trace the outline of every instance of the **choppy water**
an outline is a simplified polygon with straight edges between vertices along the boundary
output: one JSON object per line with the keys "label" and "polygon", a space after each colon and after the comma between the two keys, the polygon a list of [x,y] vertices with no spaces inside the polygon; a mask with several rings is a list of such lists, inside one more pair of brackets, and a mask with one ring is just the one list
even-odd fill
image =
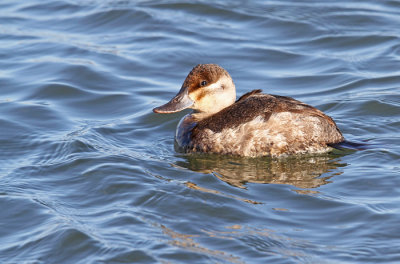
{"label": "choppy water", "polygon": [[[198,1],[191,3],[184,1],[7,1],[0,4],[0,263],[385,263],[400,262],[400,1]],[[198,63],[218,63],[230,72],[240,94],[252,89],[263,88],[264,92],[292,96],[315,106],[334,118],[348,140],[369,143],[369,147],[362,151],[338,151],[331,154],[290,158],[281,160],[236,158],[213,155],[184,155],[174,151],[173,138],[176,125],[183,113],[157,116],[150,109],[167,101],[177,92],[187,73]]]}

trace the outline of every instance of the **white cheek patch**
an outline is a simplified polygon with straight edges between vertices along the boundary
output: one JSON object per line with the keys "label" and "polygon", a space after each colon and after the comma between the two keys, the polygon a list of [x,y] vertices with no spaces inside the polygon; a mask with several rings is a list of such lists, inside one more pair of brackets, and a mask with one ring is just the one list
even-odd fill
{"label": "white cheek patch", "polygon": [[222,81],[221,79],[217,81],[218,82],[213,83],[206,87],[206,90],[210,92],[210,93],[216,90],[221,89],[222,89]]}
{"label": "white cheek patch", "polygon": [[[226,76],[222,76],[218,81],[209,85],[210,86],[205,87],[207,91],[217,91],[219,90],[221,92],[225,90],[235,90],[234,85],[232,79]],[[229,89],[229,88],[233,88],[234,89]]]}
{"label": "white cheek patch", "polygon": [[196,90],[189,95],[191,99],[195,101],[193,109],[197,110],[200,112],[211,113],[215,113],[232,104],[233,104],[236,98],[236,93],[234,85],[231,79],[223,75],[217,82],[209,84],[208,86]]}

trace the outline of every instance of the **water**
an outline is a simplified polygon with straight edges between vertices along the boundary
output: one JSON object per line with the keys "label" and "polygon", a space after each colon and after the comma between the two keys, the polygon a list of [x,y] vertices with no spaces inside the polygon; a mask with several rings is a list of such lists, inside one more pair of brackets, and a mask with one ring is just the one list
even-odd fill
{"label": "water", "polygon": [[[400,1],[198,1],[194,3],[183,1],[6,1],[0,3],[0,243],[0,262],[6,263],[398,263],[400,259],[400,165]],[[269,93],[291,96],[315,106],[334,118],[348,141],[368,143],[368,147],[362,151],[342,150],[325,155],[295,157],[284,159],[226,157],[215,155],[185,155],[175,151],[173,137],[176,125],[184,113],[157,116],[150,109],[166,102],[177,92],[187,73],[198,63],[218,63],[230,72],[240,94],[260,88]]]}

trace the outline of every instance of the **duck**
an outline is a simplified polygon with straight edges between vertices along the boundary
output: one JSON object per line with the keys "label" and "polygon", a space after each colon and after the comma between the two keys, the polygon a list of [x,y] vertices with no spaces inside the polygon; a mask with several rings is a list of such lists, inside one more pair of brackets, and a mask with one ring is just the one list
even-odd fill
{"label": "duck", "polygon": [[182,118],[178,124],[175,135],[175,141],[179,150],[188,153],[209,153],[250,157],[266,156],[277,157],[300,154],[307,154],[323,153],[331,151],[334,145],[344,141],[344,137],[333,119],[321,111],[314,107],[290,97],[263,93],[260,89],[250,91],[241,96],[236,101],[236,87],[229,73],[222,67],[216,64],[198,64],[190,71],[177,94],[169,102],[153,109],[153,112],[162,114],[175,113],[189,108],[194,110]]}

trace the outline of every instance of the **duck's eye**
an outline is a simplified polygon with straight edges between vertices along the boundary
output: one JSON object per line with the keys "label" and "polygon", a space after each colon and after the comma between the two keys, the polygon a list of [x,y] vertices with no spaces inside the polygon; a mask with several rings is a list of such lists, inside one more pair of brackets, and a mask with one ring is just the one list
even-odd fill
{"label": "duck's eye", "polygon": [[207,85],[207,80],[206,82],[205,80],[201,82],[201,86],[203,86]]}

